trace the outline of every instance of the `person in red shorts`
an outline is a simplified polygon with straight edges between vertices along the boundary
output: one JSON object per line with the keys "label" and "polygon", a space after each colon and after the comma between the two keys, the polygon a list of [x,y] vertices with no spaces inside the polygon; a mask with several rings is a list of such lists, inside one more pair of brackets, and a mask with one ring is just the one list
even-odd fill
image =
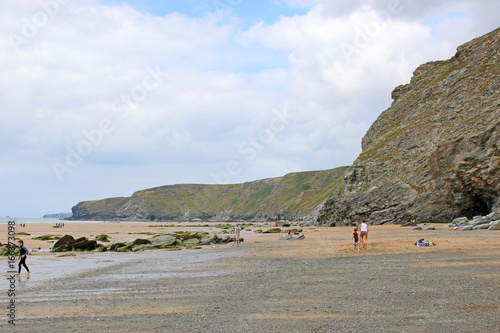
{"label": "person in red shorts", "polygon": [[358,244],[359,236],[358,238],[357,228],[354,228],[353,236],[352,239],[354,239],[354,244],[353,251],[357,250],[356,249],[356,247],[359,253],[360,250]]}

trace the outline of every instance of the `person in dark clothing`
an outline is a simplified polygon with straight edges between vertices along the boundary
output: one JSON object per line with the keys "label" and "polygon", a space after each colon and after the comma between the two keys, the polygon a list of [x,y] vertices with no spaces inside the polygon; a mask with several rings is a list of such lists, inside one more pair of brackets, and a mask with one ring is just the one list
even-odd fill
{"label": "person in dark clothing", "polygon": [[29,276],[30,271],[27,265],[26,264],[26,260],[28,252],[27,248],[24,245],[24,241],[22,240],[18,240],[19,248],[19,258],[18,271],[17,275],[20,275],[21,270],[21,266],[25,266],[24,267],[27,271]]}
{"label": "person in dark clothing", "polygon": [[354,228],[354,231],[352,239],[354,239],[354,246],[353,250],[354,252],[357,248],[357,250],[360,251],[358,244],[359,236],[358,238],[357,228]]}

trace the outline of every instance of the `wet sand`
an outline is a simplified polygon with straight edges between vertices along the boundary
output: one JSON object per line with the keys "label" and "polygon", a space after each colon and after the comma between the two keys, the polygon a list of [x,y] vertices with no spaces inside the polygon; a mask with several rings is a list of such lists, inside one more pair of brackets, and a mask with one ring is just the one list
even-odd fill
{"label": "wet sand", "polygon": [[[228,246],[206,246],[200,250],[165,251],[161,250],[132,253],[78,253],[70,257],[60,257],[56,254],[40,252],[29,255],[28,264],[33,273],[28,281],[24,273],[17,283],[16,327],[10,327],[4,318],[0,321],[1,329],[24,332],[45,331],[76,332],[98,331],[111,332],[143,331],[156,332],[328,332],[418,332],[423,331],[446,332],[500,332],[500,232],[483,230],[468,232],[455,232],[436,225],[436,231],[417,231],[397,226],[370,226],[369,249],[359,252],[352,252],[352,228],[329,228],[313,227],[304,229],[305,241],[279,241],[280,234],[259,234],[243,230],[244,243],[239,247]],[[53,245],[46,242],[34,243],[29,237],[50,233],[70,234],[76,237],[107,233],[113,242],[152,237],[134,233],[193,229],[180,225],[179,229],[147,227],[155,223],[138,223],[68,224],[61,230],[46,226],[30,226],[21,231],[30,232],[32,236],[23,236],[29,249],[39,246],[47,248]],[[418,237],[438,243],[436,247],[417,248],[413,244]]]}

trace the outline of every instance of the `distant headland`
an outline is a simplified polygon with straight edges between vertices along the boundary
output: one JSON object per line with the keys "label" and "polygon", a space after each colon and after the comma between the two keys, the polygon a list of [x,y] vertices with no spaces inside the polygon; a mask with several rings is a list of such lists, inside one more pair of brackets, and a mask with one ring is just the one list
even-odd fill
{"label": "distant headland", "polygon": [[56,218],[60,219],[72,217],[74,215],[71,213],[54,213],[52,214],[47,214],[43,215],[43,218]]}

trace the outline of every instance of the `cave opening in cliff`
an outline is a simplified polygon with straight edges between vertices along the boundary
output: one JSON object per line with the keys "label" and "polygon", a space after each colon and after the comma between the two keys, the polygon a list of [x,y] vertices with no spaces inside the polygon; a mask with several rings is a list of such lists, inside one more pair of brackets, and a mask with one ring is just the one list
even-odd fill
{"label": "cave opening in cliff", "polygon": [[470,219],[471,219],[475,216],[485,216],[491,213],[490,205],[486,202],[483,196],[476,194],[475,194],[471,196],[471,204],[468,209],[465,210],[463,215]]}

